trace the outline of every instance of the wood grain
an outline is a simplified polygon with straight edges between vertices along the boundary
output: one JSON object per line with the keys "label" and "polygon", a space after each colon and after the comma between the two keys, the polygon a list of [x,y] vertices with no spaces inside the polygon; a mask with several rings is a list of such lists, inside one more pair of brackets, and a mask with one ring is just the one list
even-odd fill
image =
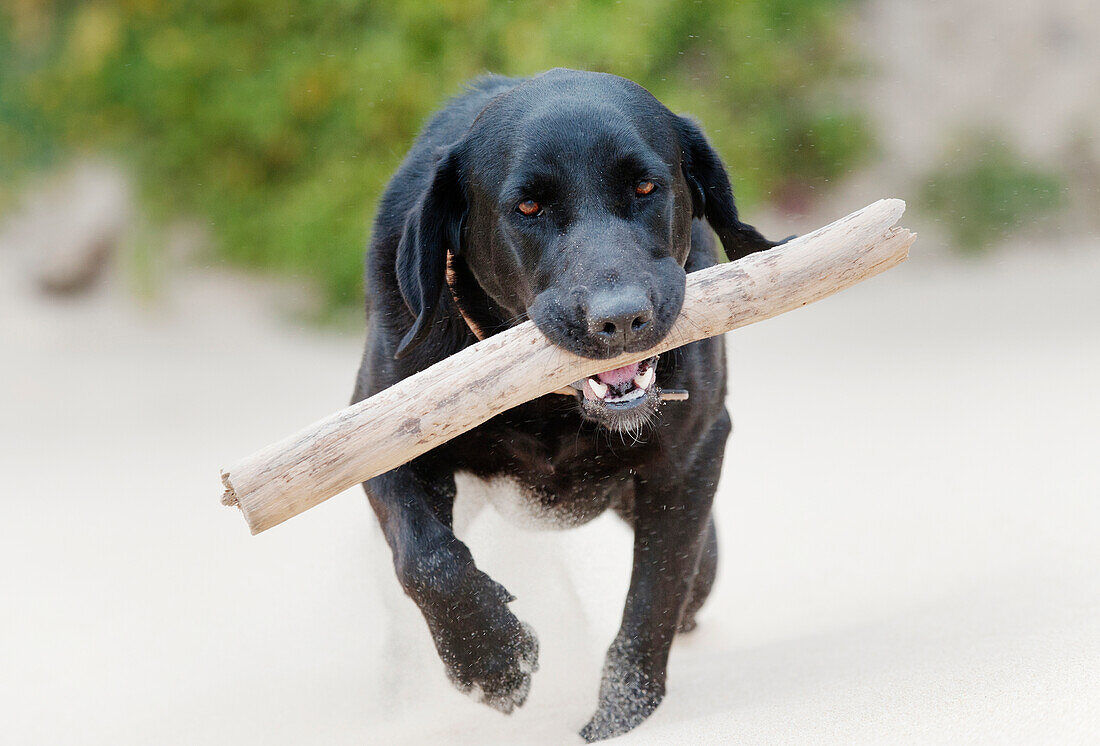
{"label": "wood grain", "polygon": [[638,361],[700,339],[713,336],[799,308],[858,283],[903,262],[916,235],[893,226],[905,210],[904,201],[887,198],[779,247],[690,274],[683,309],[667,337],[653,349],[604,360],[583,358],[551,344],[529,321],[478,343],[365,400],[333,414],[223,469],[224,504],[239,506],[253,534],[264,531],[357,484],[392,469],[473,428],[501,412],[590,375]]}

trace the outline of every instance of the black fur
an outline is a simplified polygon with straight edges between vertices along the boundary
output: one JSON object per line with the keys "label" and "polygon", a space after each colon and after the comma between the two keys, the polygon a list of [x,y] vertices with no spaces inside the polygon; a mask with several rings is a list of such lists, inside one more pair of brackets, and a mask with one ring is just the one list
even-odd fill
{"label": "black fur", "polygon": [[[701,217],[714,229],[731,259],[775,245],[738,219],[726,171],[696,124],[673,114],[638,85],[611,75],[555,70],[527,80],[487,76],[446,106],[420,135],[381,201],[368,257],[368,338],[354,399],[363,399],[475,342],[443,279],[450,251],[462,309],[489,334],[531,317],[554,343],[601,360],[625,350],[644,350],[663,338],[681,308],[686,274],[716,263],[716,244]],[[537,659],[537,639],[509,610],[510,593],[481,572],[451,526],[456,471],[515,478],[535,508],[578,524],[612,507],[635,528],[634,567],[621,629],[609,650],[597,711],[581,734],[590,742],[629,731],[653,711],[664,696],[666,661],[674,633],[689,629],[714,580],[718,549],[710,511],[731,421],[724,407],[726,371],[722,340],[709,338],[664,354],[656,365],[658,386],[690,390],[690,400],[662,407],[651,401],[637,438],[622,438],[623,420],[613,413],[594,413],[566,397],[550,394],[508,411],[460,437],[364,485],[393,553],[398,582],[421,609],[450,678],[461,690],[479,689],[489,704],[507,713],[525,700]],[[530,198],[543,208],[535,218],[519,214],[514,206]],[[651,195],[635,194],[639,179],[658,185]]]}

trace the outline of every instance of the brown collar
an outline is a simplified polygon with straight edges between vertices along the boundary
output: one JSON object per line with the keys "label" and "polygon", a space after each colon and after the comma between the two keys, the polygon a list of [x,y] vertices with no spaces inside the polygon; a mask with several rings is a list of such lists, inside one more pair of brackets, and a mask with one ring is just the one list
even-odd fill
{"label": "brown collar", "polygon": [[484,340],[487,336],[481,328],[472,318],[463,307],[459,299],[456,287],[457,281],[457,276],[454,267],[454,256],[449,248],[446,255],[446,265],[445,278],[453,301],[455,305],[470,331],[478,341]]}

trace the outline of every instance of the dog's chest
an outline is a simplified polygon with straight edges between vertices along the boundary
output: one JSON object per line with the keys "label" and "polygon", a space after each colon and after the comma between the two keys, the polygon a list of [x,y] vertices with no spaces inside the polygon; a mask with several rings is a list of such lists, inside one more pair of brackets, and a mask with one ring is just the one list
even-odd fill
{"label": "dog's chest", "polygon": [[454,442],[451,458],[457,466],[456,479],[460,501],[469,504],[491,504],[503,516],[521,526],[543,528],[570,528],[589,522],[610,507],[619,508],[633,500],[633,474],[646,453],[645,449],[624,447],[614,451],[600,434],[582,430],[583,424],[576,414],[547,413],[534,404],[517,408]]}
{"label": "dog's chest", "polygon": [[621,479],[608,478],[586,482],[546,484],[526,480],[520,476],[501,474],[489,476],[479,476],[460,470],[456,475],[459,502],[476,511],[481,505],[490,505],[503,517],[520,527],[542,529],[566,529],[584,524],[601,514],[609,507],[618,505],[623,496],[625,484]]}

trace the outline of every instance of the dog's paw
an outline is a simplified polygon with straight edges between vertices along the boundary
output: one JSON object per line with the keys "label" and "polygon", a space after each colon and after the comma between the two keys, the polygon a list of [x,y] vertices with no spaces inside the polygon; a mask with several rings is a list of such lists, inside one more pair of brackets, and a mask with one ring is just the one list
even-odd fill
{"label": "dog's paw", "polygon": [[586,742],[591,743],[622,735],[638,726],[654,712],[663,698],[663,694],[641,690],[637,690],[605,700],[602,697],[600,707],[585,727],[579,733]]}
{"label": "dog's paw", "polygon": [[505,609],[506,618],[489,627],[462,635],[439,648],[449,678],[458,690],[506,715],[525,703],[530,690],[532,675],[538,668],[538,642],[533,630]]}
{"label": "dog's paw", "polygon": [[416,584],[410,584],[421,607],[449,679],[460,691],[506,714],[523,704],[530,690],[531,674],[538,668],[538,642],[530,627],[520,622],[506,605],[515,599],[504,587],[476,568],[466,551],[457,561],[434,562],[417,576],[421,580]]}
{"label": "dog's paw", "polygon": [[664,695],[663,677],[649,677],[642,668],[629,660],[617,646],[613,647],[606,664],[601,685],[598,709],[586,726],[580,731],[580,735],[589,743],[619,736],[637,727],[656,710]]}

